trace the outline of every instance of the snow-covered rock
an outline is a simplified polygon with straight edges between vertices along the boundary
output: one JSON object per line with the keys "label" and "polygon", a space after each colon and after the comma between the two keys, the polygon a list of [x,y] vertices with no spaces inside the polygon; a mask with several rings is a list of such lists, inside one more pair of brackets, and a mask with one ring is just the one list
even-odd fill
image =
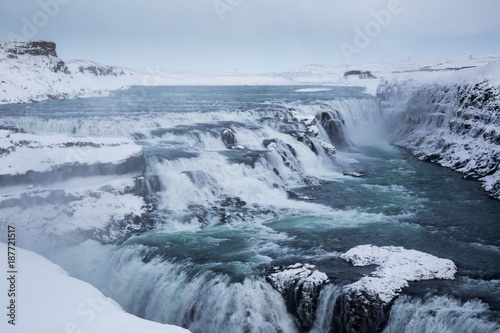
{"label": "snow-covered rock", "polygon": [[311,328],[314,322],[316,308],[318,304],[318,299],[322,287],[330,282],[326,274],[314,269],[315,265],[297,263],[284,268],[275,267],[275,272],[267,276],[267,279],[276,290],[282,294],[285,299],[288,310],[297,318],[299,326],[303,329]]}
{"label": "snow-covered rock", "polygon": [[26,43],[0,42],[0,104],[13,103],[21,103],[53,99],[60,99],[90,97],[106,95],[110,90],[122,89],[134,84],[141,84],[144,74],[121,68],[114,68],[83,61],[65,62],[57,57],[55,43],[39,41]]}
{"label": "snow-covered rock", "polygon": [[[0,130],[0,209],[2,213],[0,219],[0,226],[6,227],[19,221],[24,222],[19,226],[26,238],[31,238],[35,244],[41,233],[46,237],[64,238],[76,242],[89,237],[104,242],[113,242],[131,233],[147,229],[150,222],[142,216],[147,212],[151,200],[145,201],[149,194],[139,184],[145,165],[142,148],[129,139],[103,138],[77,138],[60,135],[56,136],[43,136],[25,133],[21,129]],[[51,241],[46,239],[47,245]]]}
{"label": "snow-covered rock", "polygon": [[375,271],[369,276],[365,276],[355,283],[345,286],[344,290],[346,294],[360,295],[363,294],[373,298],[378,298],[384,303],[388,303],[401,292],[403,288],[408,286],[408,281],[417,281],[435,279],[453,279],[457,269],[455,265],[451,260],[438,258],[429,254],[414,250],[407,250],[401,247],[397,247],[389,246],[379,247],[371,245],[360,245],[344,253],[340,257],[355,266],[361,266],[378,265]]}
{"label": "snow-covered rock", "polygon": [[361,178],[366,176],[366,172],[365,171],[361,169],[356,169],[358,170],[352,170],[344,171],[341,173],[345,176],[350,176],[356,178]]}
{"label": "snow-covered rock", "polygon": [[387,322],[391,303],[396,296],[407,286],[409,281],[416,281],[434,279],[453,279],[457,268],[452,261],[438,258],[429,254],[413,250],[407,250],[401,247],[395,247],[391,246],[379,247],[371,245],[361,245],[351,249],[339,257],[356,266],[378,265],[374,272],[349,285],[343,286],[343,294],[340,301],[342,313],[339,327],[351,332],[377,332]]}
{"label": "snow-covered rock", "polygon": [[[10,304],[10,299],[15,299],[16,311],[15,326],[8,323],[6,315],[0,322],[0,332],[28,332],[51,333],[56,332],[107,333],[111,332],[132,333],[140,332],[183,333],[188,331],[179,327],[157,323],[139,318],[124,311],[117,303],[89,284],[71,277],[61,268],[38,254],[16,247],[16,294],[14,298],[7,298],[7,292],[1,294],[2,304]],[[125,288],[123,280],[118,276],[114,276],[109,283],[110,288]],[[0,252],[3,257],[7,258],[7,244],[0,242]],[[8,280],[4,277],[0,283],[1,289],[5,291],[9,290]],[[3,272],[7,271],[6,260],[1,260],[1,267]]]}
{"label": "snow-covered rock", "polygon": [[[2,162],[0,166],[0,178],[3,186],[10,182],[19,183],[23,178],[27,178],[31,181],[45,182],[43,174],[54,173],[54,177],[65,179],[68,175],[60,171],[65,168],[71,168],[75,170],[78,166],[101,165],[104,172],[114,166],[116,173],[124,173],[142,169],[142,148],[129,139],[103,138],[77,138],[60,135],[56,136],[44,136],[9,130],[0,130],[0,155]],[[35,174],[40,175],[39,179],[33,179]]]}
{"label": "snow-covered rock", "polygon": [[500,62],[495,62],[483,67],[466,70],[444,77],[435,83],[427,85],[417,90],[409,99],[406,110],[395,120],[399,123],[395,138],[397,144],[411,149],[414,154],[424,160],[438,163],[444,166],[466,174],[471,177],[483,181],[485,190],[490,192],[495,197],[500,199],[500,66]]}

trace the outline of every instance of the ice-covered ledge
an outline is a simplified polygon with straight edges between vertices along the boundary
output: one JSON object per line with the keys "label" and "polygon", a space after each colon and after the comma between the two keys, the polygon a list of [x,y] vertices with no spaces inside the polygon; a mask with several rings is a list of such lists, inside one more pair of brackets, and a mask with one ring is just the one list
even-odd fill
{"label": "ice-covered ledge", "polygon": [[2,162],[0,169],[0,175],[24,175],[30,172],[46,172],[51,171],[60,166],[82,164],[119,164],[129,159],[142,156],[142,149],[131,140],[127,139],[105,138],[74,138],[61,135],[43,136],[7,130],[0,130],[0,155]]}
{"label": "ice-covered ledge", "polygon": [[[111,332],[130,333],[142,332],[155,333],[185,333],[189,331],[179,327],[162,324],[142,319],[127,313],[114,301],[86,282],[70,277],[63,269],[41,256],[33,252],[17,248],[16,253],[17,282],[16,289],[16,314],[15,327],[7,323],[7,317],[0,321],[0,332],[28,332],[49,333],[70,332],[107,333]],[[0,242],[0,252],[3,257],[7,257],[7,245]],[[8,291],[8,287],[6,278],[1,278],[1,290]],[[119,288],[121,282],[117,276],[114,281],[110,281],[115,288]],[[8,304],[7,293],[2,293],[2,304]],[[6,260],[1,260],[2,272],[7,272]]]}
{"label": "ice-covered ledge", "polygon": [[429,254],[414,250],[408,250],[401,247],[397,247],[389,246],[379,247],[371,245],[360,245],[344,253],[340,257],[355,266],[379,265],[370,276],[365,276],[358,281],[344,287],[344,294],[353,294],[360,297],[363,293],[371,297],[378,298],[384,303],[388,303],[401,292],[403,288],[408,286],[408,282],[435,279],[453,279],[457,269],[455,265],[451,260],[439,258]]}

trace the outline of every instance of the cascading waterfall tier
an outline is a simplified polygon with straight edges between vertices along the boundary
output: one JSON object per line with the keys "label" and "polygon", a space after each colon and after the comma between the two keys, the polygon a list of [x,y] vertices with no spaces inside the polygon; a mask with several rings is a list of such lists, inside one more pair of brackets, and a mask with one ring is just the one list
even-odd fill
{"label": "cascading waterfall tier", "polygon": [[[428,202],[424,189],[410,187],[421,182],[403,182],[418,171],[385,142],[384,120],[376,99],[345,88],[314,92],[298,92],[286,87],[240,87],[196,88],[156,87],[131,89],[103,99],[40,103],[32,106],[12,105],[3,113],[0,131],[0,157],[5,161],[36,158],[36,165],[2,164],[0,192],[0,227],[16,223],[28,247],[45,255],[65,268],[71,275],[89,282],[114,299],[129,312],[144,318],[183,326],[194,332],[332,332],[349,326],[353,331],[393,329],[401,326],[401,315],[419,323],[422,315],[414,310],[415,304],[429,301],[410,296],[401,302],[396,297],[406,291],[408,281],[418,281],[422,278],[397,279],[389,275],[383,283],[398,288],[389,290],[397,301],[381,302],[380,308],[367,306],[365,301],[379,298],[355,287],[380,277],[373,267],[357,267],[341,258],[341,253],[366,242],[394,244],[413,249],[413,242],[400,235],[414,234],[419,250],[426,250],[422,242],[442,232],[420,224],[419,215]],[[443,309],[457,306],[468,316],[466,303],[454,303],[461,294],[447,296],[452,302],[442,304]],[[451,254],[433,246],[433,254],[446,259]],[[485,325],[496,326],[486,316],[479,318]],[[481,317],[488,310],[478,307]],[[367,297],[353,297],[358,291]],[[486,247],[477,251],[496,251]],[[495,255],[486,258],[493,262]]]}

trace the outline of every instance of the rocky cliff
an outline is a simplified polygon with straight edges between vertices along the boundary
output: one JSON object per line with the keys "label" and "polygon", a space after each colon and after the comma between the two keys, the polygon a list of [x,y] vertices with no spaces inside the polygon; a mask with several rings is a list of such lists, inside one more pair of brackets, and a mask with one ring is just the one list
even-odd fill
{"label": "rocky cliff", "polygon": [[72,61],[66,62],[57,57],[56,44],[52,42],[36,41],[34,42],[0,42],[0,104],[33,102],[52,99],[80,98],[106,95],[109,91],[123,88],[136,84],[141,84],[144,75],[130,70],[109,66],[101,65],[86,61]]}
{"label": "rocky cliff", "polygon": [[467,71],[459,75],[454,75],[416,89],[409,99],[405,111],[396,118],[398,125],[395,138],[397,144],[411,149],[414,154],[423,160],[437,163],[463,173],[469,177],[483,182],[485,190],[490,192],[496,198],[500,200],[500,85],[498,81],[500,70],[500,62],[495,62],[481,68]]}

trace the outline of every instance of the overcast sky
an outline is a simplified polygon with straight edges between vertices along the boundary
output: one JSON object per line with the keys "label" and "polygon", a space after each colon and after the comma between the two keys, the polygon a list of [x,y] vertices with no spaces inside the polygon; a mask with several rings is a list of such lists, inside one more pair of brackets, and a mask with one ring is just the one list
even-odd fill
{"label": "overcast sky", "polygon": [[261,72],[283,71],[310,64],[343,65],[370,62],[456,57],[494,53],[500,53],[500,1],[496,0],[21,0],[0,0],[0,40],[48,40],[56,42],[59,56],[64,60],[85,59],[107,64],[154,70],[171,70]]}

